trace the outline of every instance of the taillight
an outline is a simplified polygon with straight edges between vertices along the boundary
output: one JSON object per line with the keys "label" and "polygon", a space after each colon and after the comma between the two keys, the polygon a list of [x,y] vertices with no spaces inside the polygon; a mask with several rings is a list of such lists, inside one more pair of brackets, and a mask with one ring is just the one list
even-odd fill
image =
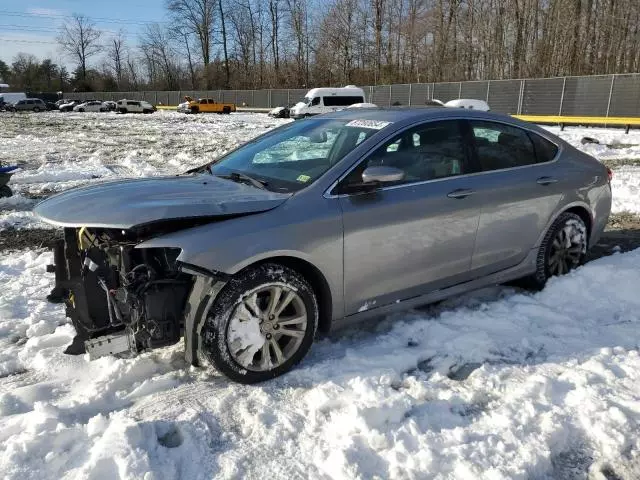
{"label": "taillight", "polygon": [[613,173],[611,169],[607,167],[608,179],[609,183],[611,183],[613,177]]}

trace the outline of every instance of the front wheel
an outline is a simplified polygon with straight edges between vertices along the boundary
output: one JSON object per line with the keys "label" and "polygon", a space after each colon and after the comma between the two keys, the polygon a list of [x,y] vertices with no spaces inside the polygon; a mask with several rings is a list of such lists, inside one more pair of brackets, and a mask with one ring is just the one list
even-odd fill
{"label": "front wheel", "polygon": [[267,380],[283,374],[300,362],[310,349],[317,328],[319,315],[317,300],[312,288],[302,276],[292,269],[276,264],[266,264],[255,267],[251,267],[240,273],[225,286],[211,309],[202,330],[202,353],[214,366],[230,379],[243,384],[251,384]]}
{"label": "front wheel", "polygon": [[34,107],[33,112],[37,113],[40,112],[40,108],[38,107]]}
{"label": "front wheel", "polygon": [[550,277],[563,275],[576,268],[582,264],[586,256],[588,241],[587,227],[581,217],[571,212],[564,212],[552,224],[542,241],[537,255],[536,272],[529,280],[533,287],[542,288]]}
{"label": "front wheel", "polygon": [[120,108],[119,111],[121,114],[125,114],[129,112],[128,111],[126,108]]}

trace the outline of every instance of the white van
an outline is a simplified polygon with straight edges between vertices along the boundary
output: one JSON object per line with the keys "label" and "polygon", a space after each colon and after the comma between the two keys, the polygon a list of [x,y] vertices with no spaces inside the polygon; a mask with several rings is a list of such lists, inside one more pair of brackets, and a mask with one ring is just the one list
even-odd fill
{"label": "white van", "polygon": [[343,109],[357,103],[365,103],[365,98],[364,91],[360,88],[351,85],[341,88],[316,88],[309,90],[304,99],[293,106],[290,110],[290,117],[297,119],[309,116],[321,114]]}
{"label": "white van", "polygon": [[0,109],[9,105],[14,104],[21,100],[25,100],[27,98],[26,93],[14,93],[4,92],[0,94]]}
{"label": "white van", "polygon": [[452,100],[445,103],[444,104],[445,107],[454,108],[461,108],[478,110],[483,111],[488,111],[490,110],[489,106],[486,101],[482,100],[472,99],[455,99],[457,100]]}

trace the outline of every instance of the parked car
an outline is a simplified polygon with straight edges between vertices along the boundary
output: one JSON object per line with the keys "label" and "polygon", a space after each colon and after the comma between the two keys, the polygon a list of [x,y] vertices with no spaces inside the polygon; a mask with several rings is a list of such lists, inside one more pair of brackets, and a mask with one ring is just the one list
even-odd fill
{"label": "parked car", "polygon": [[10,105],[7,109],[14,112],[21,111],[31,111],[35,112],[46,111],[47,107],[44,101],[40,99],[34,98],[29,98],[19,101]]}
{"label": "parked car", "polygon": [[149,103],[145,101],[132,100],[122,99],[117,102],[117,111],[121,113],[143,113],[147,114],[156,111],[155,107]]}
{"label": "parked car", "polygon": [[99,101],[88,101],[76,105],[72,108],[74,112],[104,112],[108,110],[108,108],[103,102]]}
{"label": "parked car", "polygon": [[6,197],[10,197],[14,194],[11,189],[8,185],[8,183],[15,170],[19,168],[17,165],[9,166],[5,166],[3,167],[0,163],[0,198]]}
{"label": "parked car", "polygon": [[73,108],[81,102],[77,100],[66,100],[65,103],[60,104],[58,108],[59,112],[69,112],[73,111]]}
{"label": "parked car", "polygon": [[292,105],[284,105],[286,106],[281,106],[273,108],[273,109],[268,112],[268,116],[275,118],[289,118],[290,114],[290,109]]}
{"label": "parked car", "polygon": [[185,113],[191,113],[195,114],[200,113],[211,113],[228,114],[236,111],[236,105],[232,103],[223,103],[207,98],[202,98],[195,100],[188,96],[185,96],[186,102],[179,104],[177,111]]}
{"label": "parked car", "polygon": [[462,108],[479,110],[484,111],[488,111],[490,110],[489,106],[486,101],[482,100],[474,99],[455,99],[444,103],[444,106],[450,108]]}
{"label": "parked car", "polygon": [[183,331],[187,361],[195,365],[204,358],[232,380],[244,383],[259,382],[287,372],[307,354],[317,331],[377,317],[476,289],[525,277],[536,287],[579,266],[604,229],[611,209],[611,173],[604,165],[545,130],[509,116],[480,111],[443,108],[410,108],[402,109],[351,109],[287,124],[186,175],[121,181],[86,187],[54,196],[34,207],[36,215],[45,222],[64,227],[64,240],[55,247],[57,289],[91,358],[114,353],[129,354],[178,342]]}
{"label": "parked car", "polygon": [[27,97],[25,93],[9,92],[2,92],[0,95],[0,110],[9,109],[10,106],[18,101],[26,99]]}

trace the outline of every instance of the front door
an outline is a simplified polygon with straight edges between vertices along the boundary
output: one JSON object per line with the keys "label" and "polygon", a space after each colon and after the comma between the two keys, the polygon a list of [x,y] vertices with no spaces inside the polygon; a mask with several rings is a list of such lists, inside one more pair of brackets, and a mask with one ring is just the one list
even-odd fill
{"label": "front door", "polygon": [[469,272],[479,217],[479,212],[471,197],[464,194],[470,189],[468,156],[461,131],[461,121],[451,120],[426,123],[406,131],[386,143],[357,166],[338,186],[338,191],[348,191],[345,185],[361,182],[362,173],[368,166],[383,165],[401,169],[405,175],[404,180],[391,184],[384,184],[376,191],[340,195],[344,229],[344,254],[345,310],[347,315],[399,301],[465,281]]}

